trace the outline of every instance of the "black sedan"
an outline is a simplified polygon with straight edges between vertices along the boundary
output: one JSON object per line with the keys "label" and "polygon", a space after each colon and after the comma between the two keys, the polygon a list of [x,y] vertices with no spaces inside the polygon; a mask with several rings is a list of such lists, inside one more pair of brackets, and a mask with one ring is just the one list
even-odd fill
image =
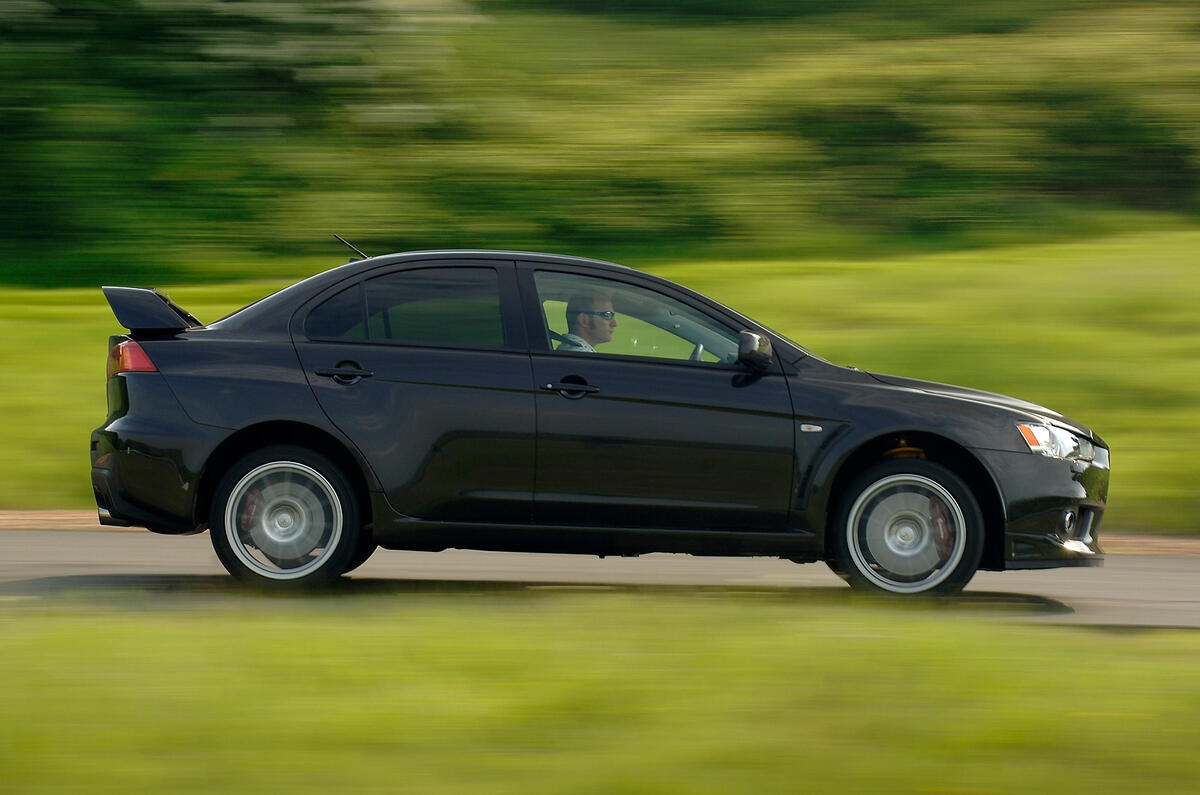
{"label": "black sedan", "polygon": [[110,338],[107,420],[91,437],[92,479],[102,523],[182,535],[209,529],[215,552],[232,575],[246,581],[280,586],[326,584],[363,563],[377,547],[433,551],[451,548],[614,555],[660,552],[783,557],[798,562],[823,561],[855,587],[910,594],[957,592],[977,571],[1099,564],[1097,539],[1109,482],[1109,450],[1094,432],[1046,408],[1001,395],[836,366],[739,313],[681,286],[626,267],[581,258],[501,251],[429,251],[373,257],[319,273],[206,326],[154,290],[107,286],[103,291],[128,334]]}

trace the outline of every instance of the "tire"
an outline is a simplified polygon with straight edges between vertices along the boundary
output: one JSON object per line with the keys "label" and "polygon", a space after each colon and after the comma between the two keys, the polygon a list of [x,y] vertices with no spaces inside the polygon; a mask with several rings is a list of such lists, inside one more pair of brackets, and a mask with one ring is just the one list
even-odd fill
{"label": "tire", "polygon": [[373,538],[373,536],[365,527],[360,534],[358,542],[355,550],[348,562],[342,573],[347,574],[363,565],[373,554],[378,547]]}
{"label": "tire", "polygon": [[359,510],[351,483],[340,469],[323,455],[302,447],[281,445],[264,448],[242,458],[225,473],[216,489],[210,511],[210,537],[217,556],[232,576],[246,583],[275,587],[308,587],[326,585],[337,579],[346,569],[357,549],[362,531]]}
{"label": "tire", "polygon": [[899,459],[876,464],[855,478],[840,501],[832,526],[830,567],[854,588],[898,594],[953,594],[959,592],[975,573],[982,555],[984,535],[982,514],[975,496],[961,478],[940,464],[918,459]]}

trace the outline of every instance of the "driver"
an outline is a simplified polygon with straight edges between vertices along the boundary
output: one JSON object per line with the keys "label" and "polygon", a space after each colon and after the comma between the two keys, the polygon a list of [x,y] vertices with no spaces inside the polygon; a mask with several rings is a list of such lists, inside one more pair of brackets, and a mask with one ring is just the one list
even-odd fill
{"label": "driver", "polygon": [[611,341],[617,324],[611,298],[597,293],[589,293],[572,296],[568,301],[566,312],[568,331],[556,350],[567,351],[595,352],[595,346]]}

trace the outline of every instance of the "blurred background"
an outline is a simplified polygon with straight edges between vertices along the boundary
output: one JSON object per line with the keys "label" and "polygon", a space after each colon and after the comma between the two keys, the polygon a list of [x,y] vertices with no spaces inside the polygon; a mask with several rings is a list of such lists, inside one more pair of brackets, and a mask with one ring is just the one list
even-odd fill
{"label": "blurred background", "polygon": [[1051,3],[1016,0],[561,0],[364,0],[237,2],[222,0],[9,0],[0,8],[4,278],[9,284],[66,285],[150,276],[154,280],[207,277],[206,264],[232,251],[279,255],[331,252],[329,229],[374,252],[445,246],[517,246],[659,260],[687,257],[869,255],[1067,238],[1195,219],[1200,195],[1200,15],[1194,2],[1154,4],[1084,0]]}
{"label": "blurred background", "polygon": [[[121,332],[97,285],[159,286],[205,323],[297,279],[347,261],[336,231],[371,254],[427,247],[522,248],[611,259],[675,279],[747,313],[837,363],[1019,395],[1091,424],[1112,446],[1113,478],[1103,531],[1200,534],[1200,2],[1164,0],[0,0],[0,509],[93,509],[87,435],[104,421],[107,336]],[[45,533],[45,565],[11,566],[0,600],[0,792],[558,792],[562,793],[897,792],[1195,792],[1200,724],[1200,636],[1188,631],[1083,630],[1050,625],[1075,609],[1048,597],[980,593],[935,604],[862,601],[841,587],[648,588],[359,578],[326,594],[271,597],[237,590],[226,576],[180,575],[151,551],[118,570],[83,563],[68,533]],[[1109,579],[1092,570],[1048,572],[1046,582],[1128,583],[1114,557]],[[1168,581],[1183,598],[1194,585],[1182,567]],[[201,556],[210,556],[203,538],[169,540]],[[1113,593],[1138,611],[1144,595]]]}
{"label": "blurred background", "polygon": [[678,279],[763,320],[837,362],[1019,394],[1092,424],[1114,447],[1112,524],[1128,530],[1196,531],[1200,479],[1190,445],[1200,436],[1200,275],[1200,6],[1194,2],[939,0],[301,0],[6,0],[0,12],[0,333],[31,342],[0,354],[10,368],[50,354],[63,378],[45,388],[0,396],[5,432],[24,453],[0,462],[0,508],[88,507],[86,433],[103,419],[103,338],[118,330],[95,286],[105,282],[162,286],[202,320],[211,320],[275,286],[345,261],[335,231],[371,254],[417,248],[474,247],[548,250],[616,260]]}

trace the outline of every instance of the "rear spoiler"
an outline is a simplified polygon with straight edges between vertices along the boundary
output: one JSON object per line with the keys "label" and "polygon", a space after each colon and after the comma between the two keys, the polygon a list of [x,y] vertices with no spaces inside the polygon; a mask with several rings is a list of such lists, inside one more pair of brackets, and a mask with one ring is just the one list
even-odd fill
{"label": "rear spoiler", "polygon": [[101,288],[119,323],[131,331],[178,331],[190,328],[197,328],[203,325],[197,319],[174,303],[165,295],[153,289],[113,286],[105,286]]}

